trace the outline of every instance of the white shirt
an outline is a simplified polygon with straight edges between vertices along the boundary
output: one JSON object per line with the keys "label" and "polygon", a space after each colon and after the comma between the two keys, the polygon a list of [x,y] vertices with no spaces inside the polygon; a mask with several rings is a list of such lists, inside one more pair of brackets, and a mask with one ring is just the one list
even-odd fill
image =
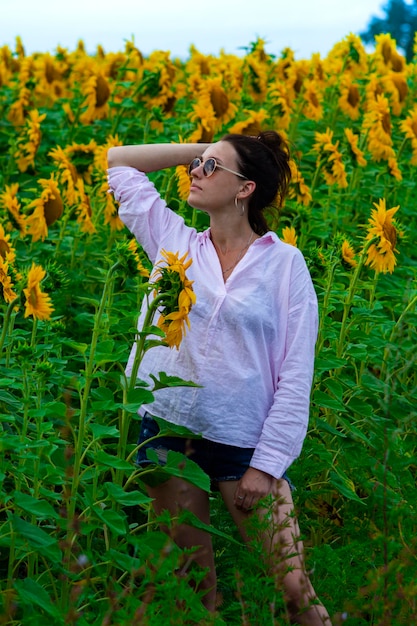
{"label": "white shirt", "polygon": [[[200,233],[186,225],[181,217],[169,209],[145,174],[129,167],[115,167],[108,170],[110,188],[120,206],[118,215],[140,243],[154,264],[160,261],[162,249],[183,255],[187,252],[193,261],[186,275],[192,281],[197,300],[189,315],[190,327],[178,350],[165,347],[154,347],[145,354],[138,375],[141,380],[150,381],[149,374],[157,375],[161,371],[200,384],[202,388],[180,387],[156,391],[154,403],[141,408],[170,421],[184,426],[210,440],[230,445],[255,449],[250,465],[279,479],[300,452],[307,431],[318,315],[317,298],[303,256],[297,248],[281,241],[274,232],[269,232],[253,242],[228,279],[224,283],[220,262],[210,237],[210,229]],[[134,357],[134,347],[126,367],[129,375]],[[138,328],[142,327],[144,309],[139,319]]]}

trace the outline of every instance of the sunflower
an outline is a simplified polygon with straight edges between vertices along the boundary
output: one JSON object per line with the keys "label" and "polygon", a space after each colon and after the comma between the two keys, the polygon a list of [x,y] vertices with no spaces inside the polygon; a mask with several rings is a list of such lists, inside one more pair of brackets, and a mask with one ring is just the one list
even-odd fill
{"label": "sunflower", "polygon": [[409,114],[400,124],[401,131],[405,134],[406,138],[411,140],[412,153],[412,157],[410,162],[413,166],[417,164],[417,106],[416,104]]}
{"label": "sunflower", "polygon": [[290,124],[292,108],[285,85],[277,80],[270,85],[270,89],[268,93],[269,109],[274,118],[274,121],[278,129],[282,129],[287,130]]}
{"label": "sunflower", "polygon": [[7,304],[8,303],[13,302],[18,296],[13,290],[13,285],[12,280],[9,274],[9,261],[5,259],[1,254],[0,256],[0,288],[3,297]]}
{"label": "sunflower", "polygon": [[55,164],[57,165],[59,173],[59,179],[64,191],[63,192],[64,199],[69,206],[73,206],[76,201],[75,184],[78,177],[77,171],[70,159],[68,154],[59,146],[56,147],[47,154],[51,156]]}
{"label": "sunflower", "polygon": [[223,78],[220,76],[213,78],[208,77],[203,79],[200,75],[195,81],[193,75],[188,80],[194,81],[194,88],[190,88],[190,91],[197,94],[195,103],[190,118],[193,121],[197,120],[208,129],[216,131],[235,116],[237,110],[223,86]]}
{"label": "sunflower", "polygon": [[118,209],[112,194],[108,193],[108,185],[107,181],[104,181],[101,186],[100,190],[101,194],[105,197],[104,220],[104,224],[110,226],[111,231],[120,231],[124,229],[124,225],[120,218],[118,214]]}
{"label": "sunflower", "polygon": [[325,70],[336,76],[348,71],[352,76],[356,76],[366,74],[368,70],[368,55],[359,36],[351,33],[341,41],[335,44],[327,56],[325,63]]}
{"label": "sunflower", "polygon": [[92,173],[94,168],[97,144],[93,139],[87,144],[81,144],[74,142],[72,144],[65,147],[64,152],[74,166],[78,175],[83,177],[83,178],[88,184],[92,184]]}
{"label": "sunflower", "polygon": [[197,130],[192,135],[189,140],[191,143],[198,142],[208,143],[212,142],[217,126],[217,121],[215,113],[208,96],[205,94],[198,99],[196,103],[193,104],[192,111],[189,115],[189,119],[194,122],[197,122]]}
{"label": "sunflower", "polygon": [[323,98],[323,94],[316,81],[312,80],[307,80],[305,83],[305,88],[303,94],[303,102],[304,100],[303,112],[306,118],[316,121],[319,121],[323,115],[323,109],[322,104]]}
{"label": "sunflower", "polygon": [[358,86],[352,80],[351,76],[348,74],[344,74],[341,79],[340,86],[340,95],[338,101],[340,109],[353,120],[357,120],[360,115],[360,110],[361,98]]}
{"label": "sunflower", "polygon": [[188,316],[191,309],[196,300],[195,294],[192,288],[193,281],[187,280],[186,271],[192,263],[192,258],[185,262],[187,253],[180,257],[178,252],[174,253],[162,250],[163,259],[157,264],[154,276],[157,279],[155,283],[156,291],[161,299],[160,305],[162,309],[157,324],[160,329],[164,331],[166,342],[171,348],[175,346],[178,350],[185,332],[185,326],[190,327]]}
{"label": "sunflower", "polygon": [[282,231],[282,238],[281,236],[282,241],[295,247],[297,247],[297,236],[294,227],[284,227]]}
{"label": "sunflower", "polygon": [[385,96],[377,95],[375,100],[368,100],[368,110],[363,119],[363,128],[367,133],[367,146],[376,161],[385,160],[394,156],[392,135],[391,137],[392,127],[390,109],[388,100]]}
{"label": "sunflower", "polygon": [[348,141],[350,152],[353,160],[357,165],[361,167],[365,167],[367,163],[366,159],[364,157],[364,153],[360,150],[358,146],[359,136],[354,133],[350,128],[345,128],[344,131],[346,137]]}
{"label": "sunflower", "polygon": [[29,271],[27,281],[27,287],[23,290],[26,298],[24,318],[32,315],[34,319],[43,320],[49,320],[54,309],[49,295],[41,291],[40,284],[46,274],[45,270],[40,266],[33,263]]}
{"label": "sunflower", "polygon": [[27,227],[26,221],[26,217],[20,213],[21,206],[17,195],[19,188],[18,183],[12,183],[10,186],[6,185],[4,191],[0,193],[0,206],[7,210],[10,221],[10,230],[14,227],[18,229],[21,236],[25,235]]}
{"label": "sunflower", "polygon": [[397,242],[397,230],[393,216],[398,211],[399,206],[394,207],[387,210],[385,199],[380,199],[378,203],[374,203],[375,209],[372,210],[371,215],[366,241],[371,241],[375,238],[378,240],[369,246],[367,259],[365,264],[370,266],[377,272],[392,273],[396,264],[395,252],[397,252],[395,247]]}
{"label": "sunflower", "polygon": [[49,179],[41,179],[38,181],[42,187],[42,191],[40,197],[32,201],[28,206],[29,209],[34,208],[33,213],[27,218],[28,234],[32,234],[32,241],[44,240],[48,233],[48,227],[60,218],[63,212],[63,203],[57,183],[53,176]]}
{"label": "sunflower", "polygon": [[30,83],[32,78],[33,68],[33,59],[30,57],[20,59],[20,67],[19,67],[17,96],[11,106],[8,115],[8,119],[16,126],[23,126],[29,111],[33,106],[33,90],[30,89]]}
{"label": "sunflower", "polygon": [[357,266],[357,262],[355,259],[355,252],[351,243],[345,238],[342,243],[341,250],[341,255],[343,264],[349,268],[353,268]]}
{"label": "sunflower", "polygon": [[317,162],[317,167],[322,166],[323,175],[328,185],[332,185],[336,184],[341,188],[346,188],[348,184],[346,175],[345,166],[342,161],[342,155],[338,149],[339,141],[333,142],[333,132],[328,127],[325,133],[315,132],[315,138],[316,142],[313,147],[313,150],[317,151],[318,155]]}
{"label": "sunflower", "polygon": [[20,172],[26,172],[28,168],[34,166],[36,155],[41,142],[41,123],[46,119],[46,114],[39,115],[39,111],[35,109],[30,111],[26,120],[25,127],[17,141],[17,149],[14,154]]}
{"label": "sunflower", "polygon": [[81,107],[87,107],[80,116],[80,122],[83,124],[89,124],[97,119],[103,119],[107,118],[109,110],[108,102],[111,94],[110,84],[104,74],[99,71],[92,74],[84,83],[82,86],[82,91],[85,99]]}
{"label": "sunflower", "polygon": [[397,52],[396,45],[396,41],[387,33],[382,33],[375,36],[375,51],[374,55],[377,61],[379,68],[381,74],[385,74],[387,69],[391,69],[396,72],[401,72],[405,70],[406,61],[404,57]]}
{"label": "sunflower", "polygon": [[385,91],[389,96],[393,115],[400,115],[405,105],[409,89],[408,89],[406,72],[399,73],[392,71],[382,78],[385,90]]}
{"label": "sunflower", "polygon": [[257,136],[262,130],[262,125],[264,121],[267,117],[267,113],[265,109],[261,109],[258,111],[244,111],[247,115],[246,119],[240,122],[235,123],[229,130],[230,133],[242,134],[250,136]]}
{"label": "sunflower", "polygon": [[77,215],[77,223],[80,224],[81,231],[85,233],[92,234],[96,233],[96,228],[93,223],[91,205],[89,197],[86,192],[83,180],[79,178],[76,183],[77,203],[77,207],[76,211]]}
{"label": "sunflower", "polygon": [[190,176],[189,178],[187,167],[182,165],[176,167],[176,172],[178,193],[181,200],[187,200],[190,190]]}
{"label": "sunflower", "polygon": [[5,233],[5,230],[0,222],[0,257],[9,262],[12,263],[14,262],[16,256],[15,251],[11,243],[10,239],[10,235]]}
{"label": "sunflower", "polygon": [[288,195],[289,199],[290,198],[296,197],[297,202],[305,206],[309,205],[312,199],[312,196],[309,188],[306,184],[304,178],[300,172],[295,161],[292,158],[289,162],[291,173],[291,180]]}
{"label": "sunflower", "polygon": [[402,174],[398,164],[397,157],[393,156],[388,159],[388,167],[390,175],[394,177],[397,181],[401,181],[402,179]]}
{"label": "sunflower", "polygon": [[138,253],[138,247],[135,239],[131,239],[128,244],[127,248],[135,263],[136,270],[142,277],[149,278],[149,273],[148,269],[144,267]]}
{"label": "sunflower", "polygon": [[247,82],[246,91],[249,91],[254,100],[261,102],[265,100],[267,89],[268,80],[267,65],[259,59],[257,55],[252,53],[246,56],[244,60],[244,73]]}

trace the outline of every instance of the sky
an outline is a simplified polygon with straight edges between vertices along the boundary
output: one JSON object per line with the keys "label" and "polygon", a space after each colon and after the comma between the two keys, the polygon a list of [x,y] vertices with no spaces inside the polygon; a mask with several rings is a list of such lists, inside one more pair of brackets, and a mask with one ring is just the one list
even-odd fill
{"label": "sky", "polygon": [[366,29],[371,16],[382,16],[386,0],[174,0],[35,0],[0,0],[0,47],[4,45],[14,48],[16,35],[20,36],[27,54],[35,52],[55,52],[57,45],[73,51],[80,39],[84,41],[87,51],[93,53],[99,43],[107,53],[124,50],[125,42],[133,40],[137,48],[146,56],[155,50],[169,51],[172,57],[187,58],[192,44],[202,53],[216,55],[223,49],[226,53],[241,55],[249,45],[259,37],[266,41],[266,51],[277,56],[287,46],[293,50],[297,59],[308,59],[317,51],[324,58],[335,44],[351,33],[358,33]]}

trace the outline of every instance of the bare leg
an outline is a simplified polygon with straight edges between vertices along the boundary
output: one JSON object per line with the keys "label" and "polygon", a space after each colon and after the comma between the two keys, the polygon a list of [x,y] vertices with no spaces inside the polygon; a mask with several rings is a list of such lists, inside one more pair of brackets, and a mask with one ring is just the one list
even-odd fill
{"label": "bare leg", "polygon": [[[313,626],[331,626],[330,618],[325,608],[319,601],[304,566],[303,549],[297,522],[294,516],[294,507],[290,489],[286,480],[281,479],[276,482],[275,491],[270,509],[257,509],[257,514],[260,518],[261,534],[261,540],[264,547],[267,564],[275,579],[277,585],[282,588],[291,623]],[[224,501],[235,522],[244,541],[249,542],[247,531],[247,521],[251,513],[237,508],[234,503],[234,498],[237,482],[233,481],[226,481],[218,484]]]}
{"label": "bare leg", "polygon": [[[180,511],[185,509],[192,512],[205,524],[210,524],[209,498],[206,492],[177,477],[173,477],[164,483],[155,487],[148,487],[148,493],[154,500],[153,505],[156,515],[160,514],[164,510],[168,510],[174,517]],[[188,525],[177,525],[169,534],[178,546],[185,548],[200,547],[197,551],[193,553],[192,558],[200,567],[207,568],[208,572],[199,589],[207,591],[203,598],[203,603],[209,611],[215,611],[216,591],[216,576],[212,543],[210,534]]]}

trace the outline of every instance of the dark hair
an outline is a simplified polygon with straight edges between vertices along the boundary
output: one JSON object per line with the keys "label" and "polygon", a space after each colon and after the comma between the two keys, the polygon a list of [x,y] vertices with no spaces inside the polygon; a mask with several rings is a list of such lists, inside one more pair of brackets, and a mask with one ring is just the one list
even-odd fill
{"label": "dark hair", "polygon": [[249,198],[248,213],[249,222],[253,230],[261,236],[269,230],[263,211],[267,207],[273,205],[277,207],[281,206],[285,197],[291,178],[291,171],[289,163],[290,158],[289,149],[283,137],[273,130],[269,130],[260,133],[257,137],[237,134],[229,134],[223,137],[221,141],[227,141],[233,146],[237,154],[239,170],[246,178],[256,183],[256,189]]}

